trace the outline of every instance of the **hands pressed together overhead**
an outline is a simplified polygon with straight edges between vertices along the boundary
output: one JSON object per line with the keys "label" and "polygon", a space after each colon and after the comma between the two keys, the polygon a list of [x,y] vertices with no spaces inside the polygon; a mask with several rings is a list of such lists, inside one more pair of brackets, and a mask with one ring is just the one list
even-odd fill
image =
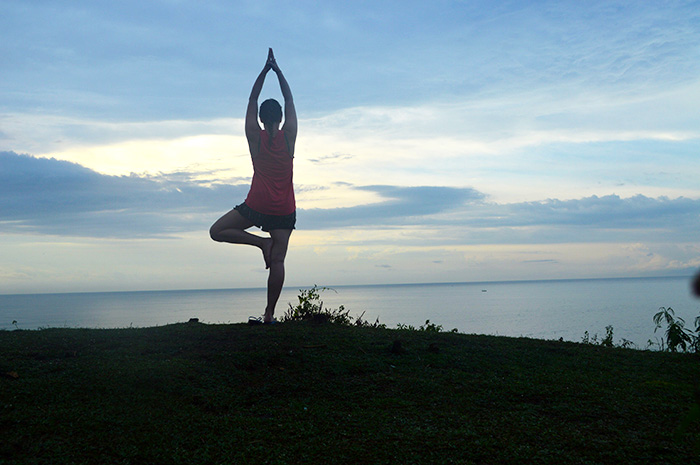
{"label": "hands pressed together overhead", "polygon": [[279,68],[276,62],[272,48],[269,48],[267,61],[265,67],[266,71],[272,69],[275,73],[279,73]]}

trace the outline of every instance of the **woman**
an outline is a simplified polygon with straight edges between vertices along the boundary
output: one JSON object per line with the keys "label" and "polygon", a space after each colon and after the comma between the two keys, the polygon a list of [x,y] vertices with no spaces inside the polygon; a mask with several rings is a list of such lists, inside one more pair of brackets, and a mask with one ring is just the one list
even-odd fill
{"label": "woman", "polygon": [[[284,263],[292,230],[295,228],[296,214],[292,177],[294,150],[297,132],[297,117],[290,88],[275,60],[272,49],[269,49],[267,62],[253,85],[248,104],[245,122],[245,130],[254,171],[251,187],[245,202],[237,206],[214,223],[210,229],[211,238],[215,241],[256,246],[261,249],[266,267],[269,271],[267,287],[267,304],[263,318],[264,323],[274,323],[274,311],[283,286],[285,274]],[[260,118],[264,128],[258,124],[258,100],[266,75],[271,70],[277,75],[284,101],[284,124],[281,128],[282,109],[279,103],[271,98],[260,105]],[[270,237],[262,237],[245,231],[252,226],[256,226],[269,233]]]}

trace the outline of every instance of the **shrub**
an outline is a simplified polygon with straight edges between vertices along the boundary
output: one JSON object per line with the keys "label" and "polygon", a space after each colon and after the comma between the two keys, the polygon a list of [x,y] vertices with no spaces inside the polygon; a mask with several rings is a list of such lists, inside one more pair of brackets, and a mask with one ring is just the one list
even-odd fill
{"label": "shrub", "polygon": [[[425,325],[422,325],[417,328],[412,325],[408,325],[399,323],[397,326],[397,329],[402,330],[414,331],[437,332],[442,332],[443,328],[442,325],[438,325],[434,323],[430,323],[430,321],[426,319]],[[453,328],[450,332],[456,333],[458,332],[457,328]]]}
{"label": "shrub", "polygon": [[[659,312],[654,315],[653,320],[656,326],[655,332],[662,326],[662,322],[665,322],[667,326],[665,334],[666,338],[665,342],[667,350],[672,352],[676,352],[680,349],[683,351],[688,351],[692,349],[697,349],[698,341],[698,336],[694,335],[691,331],[685,328],[685,321],[681,318],[675,316],[674,310],[670,307],[660,307]],[[700,317],[695,319],[697,324]]]}
{"label": "shrub", "polygon": [[311,320],[319,322],[328,322],[349,325],[353,322],[348,310],[342,305],[335,309],[324,308],[323,303],[320,299],[320,293],[327,290],[334,290],[326,287],[319,288],[316,284],[310,289],[300,289],[300,293],[298,296],[298,303],[295,307],[290,303],[289,308],[283,316],[282,321],[292,321]]}
{"label": "shrub", "polygon": [[374,323],[370,323],[366,320],[363,320],[364,312],[357,318],[350,316],[349,311],[342,305],[335,309],[324,307],[321,297],[321,292],[329,290],[336,292],[334,289],[323,287],[320,288],[315,284],[311,289],[300,289],[300,293],[298,296],[298,303],[295,307],[290,303],[288,309],[282,318],[282,322],[293,321],[312,321],[320,323],[328,322],[347,326],[352,325],[363,327],[384,328],[387,326],[380,323],[378,317]]}

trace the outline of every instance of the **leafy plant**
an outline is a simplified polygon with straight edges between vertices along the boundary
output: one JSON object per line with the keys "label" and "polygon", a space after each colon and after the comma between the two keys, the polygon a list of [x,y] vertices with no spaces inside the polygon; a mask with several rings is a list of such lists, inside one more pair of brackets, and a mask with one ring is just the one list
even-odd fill
{"label": "leafy plant", "polygon": [[[686,351],[697,346],[697,337],[689,330],[685,328],[685,323],[684,319],[675,316],[674,310],[670,307],[660,307],[659,312],[654,315],[653,320],[656,326],[655,333],[661,326],[664,321],[667,326],[665,334],[666,338],[666,346],[669,351],[676,352],[680,349]],[[695,320],[697,325],[698,319]]]}
{"label": "leafy plant", "polygon": [[599,345],[609,347],[613,347],[613,326],[606,326],[606,336],[600,340],[597,333],[592,336],[591,337],[588,331],[584,331],[584,335],[582,338],[582,343],[590,345]]}
{"label": "leafy plant", "polygon": [[610,326],[606,326],[606,336],[601,340],[600,344],[601,346],[610,347],[614,347],[613,334],[613,326],[609,325]]}
{"label": "leafy plant", "polygon": [[603,338],[599,339],[597,334],[590,336],[589,332],[585,331],[582,341],[583,344],[593,345],[597,345],[610,348],[617,347],[629,349],[630,348],[636,349],[637,347],[632,341],[622,338],[619,344],[615,344],[613,333],[614,329],[612,325],[609,325],[605,327],[606,333]]}
{"label": "leafy plant", "polygon": [[370,323],[366,320],[362,320],[365,312],[363,312],[360,316],[355,319],[354,325],[358,327],[368,327],[385,329],[386,325],[379,322],[379,318],[376,319],[374,323]]}
{"label": "leafy plant", "polygon": [[428,332],[440,332],[442,331],[442,327],[443,326],[432,323],[428,320],[427,319],[425,325],[420,327],[420,331],[421,330]]}
{"label": "leafy plant", "polygon": [[323,303],[320,297],[320,293],[327,290],[331,290],[336,291],[330,288],[322,287],[320,288],[315,284],[311,289],[300,289],[300,293],[298,296],[298,303],[295,307],[290,303],[289,308],[283,316],[282,321],[295,321],[312,320],[318,322],[329,322],[344,325],[348,325],[352,324],[353,318],[349,315],[349,311],[342,305],[335,309],[324,308]]}
{"label": "leafy plant", "polygon": [[[400,330],[415,331],[435,332],[437,333],[442,332],[443,328],[442,325],[438,325],[434,323],[430,323],[430,320],[426,320],[425,324],[420,326],[417,328],[412,325],[408,325],[399,323],[396,328]],[[457,328],[453,328],[450,332],[456,333],[458,332]]]}
{"label": "leafy plant", "polygon": [[597,334],[595,334],[592,338],[590,335],[588,331],[585,331],[581,342],[584,344],[597,344]]}
{"label": "leafy plant", "polygon": [[[349,315],[349,311],[342,305],[335,309],[324,307],[321,297],[321,293],[328,290],[336,292],[333,288],[319,287],[315,284],[311,289],[300,289],[300,293],[298,296],[298,303],[295,307],[290,303],[288,309],[282,318],[282,322],[293,321],[304,321],[327,322],[350,326],[379,328],[385,329],[386,325],[379,322],[379,317],[372,323],[363,319],[364,312],[359,316],[355,318]],[[403,330],[433,332],[438,333],[443,331],[443,327],[427,320],[425,323],[417,328],[411,325],[398,324],[398,329]],[[459,331],[455,327],[450,331],[456,333]]]}

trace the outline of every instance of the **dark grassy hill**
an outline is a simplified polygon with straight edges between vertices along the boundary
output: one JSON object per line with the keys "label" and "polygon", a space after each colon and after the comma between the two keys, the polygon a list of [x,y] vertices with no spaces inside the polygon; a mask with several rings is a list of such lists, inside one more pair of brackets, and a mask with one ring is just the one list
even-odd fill
{"label": "dark grassy hill", "polygon": [[199,464],[410,463],[692,464],[700,458],[693,446],[700,436],[700,424],[674,439],[674,433],[695,400],[700,360],[694,355],[643,351],[552,341],[293,322],[271,326],[183,324],[137,329],[48,329],[37,331],[0,331],[0,463],[25,464],[155,464],[184,463]]}

